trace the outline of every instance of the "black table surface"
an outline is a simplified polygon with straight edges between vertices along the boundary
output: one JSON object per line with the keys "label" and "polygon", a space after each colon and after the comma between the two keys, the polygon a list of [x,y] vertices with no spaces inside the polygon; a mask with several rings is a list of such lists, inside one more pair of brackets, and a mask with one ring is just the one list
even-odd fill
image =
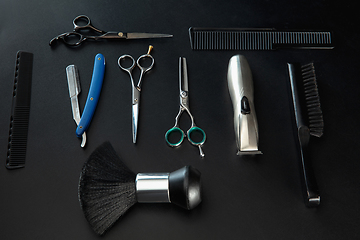
{"label": "black table surface", "polygon": [[[203,201],[197,208],[187,211],[171,204],[136,204],[104,235],[103,239],[360,239],[360,212],[359,118],[359,67],[360,39],[356,3],[322,1],[214,0],[104,1],[32,1],[14,0],[0,2],[0,82],[0,155],[4,161],[0,171],[0,239],[95,239],[99,238],[91,229],[79,205],[77,192],[80,171],[87,158],[103,141],[110,141],[126,165],[135,172],[170,172],[190,164],[202,173]],[[315,63],[325,125],[324,136],[311,142],[313,165],[321,196],[321,205],[316,208],[306,208],[302,197],[299,164],[293,130],[290,89],[287,62]],[[188,27],[307,29],[329,30],[333,32],[336,47],[331,50],[220,51],[193,51],[190,47]],[[233,124],[233,110],[226,79],[228,60],[235,54],[245,55],[252,70],[255,93],[255,104],[259,127],[259,147],[263,154],[252,158],[237,157]],[[7,149],[16,53],[20,50],[34,53],[31,107],[25,169],[7,170],[5,164]],[[106,57],[106,72],[100,99],[87,135],[86,148],[80,148],[80,140],[76,137],[64,67],[72,64],[78,65],[82,90],[79,99],[81,111],[84,107],[91,79],[94,56],[100,52]],[[191,109],[197,124],[206,131],[207,138],[203,148],[206,156],[201,159],[197,148],[186,141],[176,149],[166,146],[164,133],[173,125],[178,109],[178,58],[187,57]],[[117,41],[88,42],[77,48],[70,48],[61,43],[51,48],[48,42],[58,34],[72,30],[72,19],[81,14],[89,15],[94,26],[109,31],[165,33],[174,34],[173,38]],[[131,84],[128,75],[119,69],[117,62],[119,55],[130,54],[137,57],[146,52],[149,44],[153,45],[154,68],[144,76],[139,122],[138,142],[132,144],[131,121]],[[187,129],[190,123],[188,117],[182,117],[181,126]],[[136,70],[135,79],[140,75]]]}

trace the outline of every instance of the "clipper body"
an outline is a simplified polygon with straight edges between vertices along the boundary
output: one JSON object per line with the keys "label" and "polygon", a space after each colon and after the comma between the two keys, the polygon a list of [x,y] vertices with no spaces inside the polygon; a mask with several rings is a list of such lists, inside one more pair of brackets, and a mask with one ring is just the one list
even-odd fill
{"label": "clipper body", "polygon": [[258,154],[263,154],[258,149],[258,126],[254,104],[254,96],[252,74],[248,63],[245,57],[241,55],[235,55],[229,61],[227,78],[229,91],[234,109],[234,125],[237,149],[238,150],[237,155]]}

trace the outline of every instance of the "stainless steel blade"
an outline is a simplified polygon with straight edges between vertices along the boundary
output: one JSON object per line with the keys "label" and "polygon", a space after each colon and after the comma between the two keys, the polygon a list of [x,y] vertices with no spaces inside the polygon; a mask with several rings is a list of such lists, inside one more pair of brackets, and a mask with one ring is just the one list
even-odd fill
{"label": "stainless steel blade", "polygon": [[180,57],[179,62],[179,77],[180,91],[183,92],[183,91],[188,92],[188,78],[187,69],[186,58],[182,57]]}
{"label": "stainless steel blade", "polygon": [[165,34],[149,33],[127,33],[126,35],[127,37],[125,38],[130,39],[139,39],[156,38],[173,37],[173,35],[167,34]]}
{"label": "stainless steel blade", "polygon": [[[72,108],[73,118],[77,125],[79,124],[80,120],[80,110],[78,101],[78,97],[77,97],[81,90],[80,87],[80,83],[77,68],[75,65],[70,65],[66,67],[67,81],[68,81],[69,95],[71,99],[71,104]],[[86,135],[85,132],[82,136],[82,140],[81,147],[84,147],[86,142]]]}
{"label": "stainless steel blade", "polygon": [[139,104],[137,103],[135,104],[133,104],[132,109],[132,131],[133,139],[133,143],[136,143],[137,135],[138,124],[139,108]]}
{"label": "stainless steel blade", "polygon": [[134,86],[132,86],[132,129],[133,139],[133,143],[136,143],[138,126],[139,113],[140,99],[140,94],[141,92]]}

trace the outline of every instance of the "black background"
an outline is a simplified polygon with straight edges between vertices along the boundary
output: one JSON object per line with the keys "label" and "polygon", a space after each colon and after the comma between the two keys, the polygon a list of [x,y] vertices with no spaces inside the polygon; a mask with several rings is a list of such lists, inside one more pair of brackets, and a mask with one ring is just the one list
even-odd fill
{"label": "black background", "polygon": [[[189,212],[171,204],[136,204],[105,234],[104,239],[324,239],[359,239],[360,181],[358,110],[360,37],[355,3],[320,1],[215,1],[173,0],[161,1],[138,0],[128,1],[32,1],[12,0],[0,2],[0,98],[0,155],[5,166],[16,52],[22,50],[34,53],[33,81],[26,165],[24,169],[9,171],[4,166],[0,168],[0,239],[98,239],[84,218],[77,199],[77,184],[82,165],[94,149],[106,140],[110,141],[125,163],[135,172],[170,172],[189,164],[202,171],[203,203]],[[315,64],[325,124],[324,137],[311,140],[313,164],[321,195],[321,205],[314,209],[305,208],[302,197],[298,162],[292,126],[291,98],[286,62],[308,63],[312,60]],[[187,29],[191,27],[227,27],[235,28],[274,27],[280,29],[324,29],[333,31],[336,42],[334,50],[221,51],[191,51]],[[235,54],[245,54],[252,70],[255,92],[255,103],[259,125],[260,149],[264,154],[253,158],[237,157],[233,127],[233,115],[226,77],[228,60]],[[80,148],[80,141],[75,134],[75,125],[72,116],[65,71],[66,65],[75,64],[79,69],[82,91],[79,96],[80,108],[84,107],[91,79],[94,56],[100,52],[106,57],[106,72],[100,99],[87,135],[86,149]],[[178,109],[178,60],[180,56],[186,57],[188,66],[191,110],[198,125],[206,131],[207,139],[203,149],[206,155],[202,160],[197,149],[186,141],[176,150],[165,144],[164,134],[173,125]],[[102,42],[88,42],[75,50],[60,43],[52,49],[48,44],[50,39],[61,33],[72,30],[72,19],[84,13],[91,18],[94,26],[110,31],[166,33],[175,35],[170,39],[154,39]],[[155,66],[144,78],[139,121],[138,143],[132,144],[131,125],[131,87],[128,75],[117,67],[118,56],[131,53],[135,58],[146,52],[149,44],[154,45]],[[188,117],[182,117],[182,128],[187,129],[190,123]],[[138,69],[134,77],[138,80]]]}

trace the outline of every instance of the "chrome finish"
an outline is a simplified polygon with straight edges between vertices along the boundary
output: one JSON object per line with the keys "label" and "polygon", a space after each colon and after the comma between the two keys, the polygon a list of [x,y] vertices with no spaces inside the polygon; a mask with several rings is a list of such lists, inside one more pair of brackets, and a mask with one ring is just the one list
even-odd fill
{"label": "chrome finish", "polygon": [[169,173],[138,173],[136,177],[136,191],[137,201],[142,203],[163,202],[170,202],[169,187]]}
{"label": "chrome finish", "polygon": [[[70,65],[66,67],[66,71],[68,84],[69,93],[71,100],[71,104],[72,108],[73,118],[78,126],[81,118],[80,115],[80,110],[78,100],[78,95],[81,91],[80,84],[77,67],[74,65]],[[81,147],[84,147],[86,143],[86,134],[85,131],[82,135],[82,140]]]}
{"label": "chrome finish", "polygon": [[[152,69],[152,68],[154,64],[154,59],[150,54],[150,53],[153,48],[150,44],[149,48],[148,53],[140,56],[137,60],[137,61],[130,55],[126,54],[119,57],[118,62],[119,67],[123,70],[129,74],[132,86],[132,127],[133,143],[136,143],[137,135],[138,124],[139,112],[140,101],[141,87],[142,80],[145,73]],[[132,72],[135,67],[136,66],[141,70],[139,80],[137,84],[134,81],[132,74]],[[150,66],[144,67],[140,64],[141,59],[145,59],[143,58],[150,58],[151,62]],[[131,59],[132,63],[130,67],[124,67],[121,62],[126,59]]]}
{"label": "chrome finish", "polygon": [[[249,65],[245,57],[241,55],[235,55],[229,61],[227,78],[229,91],[234,109],[234,123],[236,142],[238,152],[237,155],[256,154],[262,154],[258,149],[258,126],[254,104],[254,97],[252,75]],[[243,96],[247,99],[248,106],[250,109],[249,113],[242,113],[242,106]]]}

